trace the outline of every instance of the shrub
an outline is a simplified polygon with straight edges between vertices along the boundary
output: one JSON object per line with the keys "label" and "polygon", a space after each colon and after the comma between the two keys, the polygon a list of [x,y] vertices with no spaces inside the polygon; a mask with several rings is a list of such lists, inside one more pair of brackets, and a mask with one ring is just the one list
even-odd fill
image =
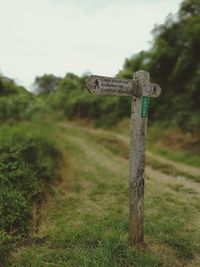
{"label": "shrub", "polygon": [[33,201],[37,201],[44,191],[49,188],[49,181],[53,178],[55,170],[57,159],[59,155],[56,147],[49,134],[47,135],[45,131],[45,125],[42,126],[33,124],[31,125],[23,123],[14,126],[8,125],[2,126],[0,130],[1,134],[0,139],[0,230],[2,247],[0,245],[0,259],[2,255],[6,254],[13,245],[14,240],[19,240],[27,236],[30,225],[29,224],[31,216],[31,209]]}

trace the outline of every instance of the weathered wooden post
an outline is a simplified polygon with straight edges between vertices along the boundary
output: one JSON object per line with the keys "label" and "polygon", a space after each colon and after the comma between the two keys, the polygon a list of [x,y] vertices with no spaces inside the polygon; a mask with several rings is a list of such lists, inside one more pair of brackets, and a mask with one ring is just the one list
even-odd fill
{"label": "weathered wooden post", "polygon": [[139,91],[140,93],[138,97],[132,97],[131,114],[131,127],[130,148],[129,183],[129,238],[131,244],[135,244],[143,242],[143,238],[144,236],[143,232],[144,210],[144,180],[145,158],[145,138],[147,121],[148,103],[148,96],[149,76],[147,72],[137,72],[134,76],[134,80],[136,80],[140,89]]}
{"label": "weathered wooden post", "polygon": [[143,230],[144,226],[144,181],[145,159],[145,138],[147,122],[148,109],[149,97],[156,97],[160,95],[162,89],[156,84],[150,83],[149,73],[145,71],[139,71],[134,74],[133,80],[125,79],[120,79],[98,76],[91,76],[86,80],[86,85],[90,93],[93,93],[99,95],[105,95],[112,96],[116,95],[121,96],[132,96],[131,117],[131,127],[130,150],[130,157],[129,194],[129,240],[132,245],[142,243],[144,239],[144,235]]}

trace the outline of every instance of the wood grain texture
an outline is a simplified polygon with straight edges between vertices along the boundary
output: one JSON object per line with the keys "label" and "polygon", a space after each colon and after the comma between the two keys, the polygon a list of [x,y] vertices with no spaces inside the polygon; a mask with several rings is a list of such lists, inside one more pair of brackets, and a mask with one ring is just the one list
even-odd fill
{"label": "wood grain texture", "polygon": [[140,93],[138,97],[132,97],[131,116],[131,127],[130,150],[130,164],[129,187],[129,242],[133,245],[143,242],[144,238],[143,228],[144,222],[144,180],[145,158],[145,139],[147,122],[147,118],[141,118],[142,100],[142,96],[147,95],[149,86],[150,85],[149,78],[149,74],[144,71],[139,71],[135,73],[134,78],[139,80]]}
{"label": "wood grain texture", "polygon": [[120,79],[109,77],[100,76],[96,75],[91,75],[86,81],[86,86],[90,93],[98,95],[107,96],[137,96],[138,84],[136,80],[122,79]]}
{"label": "wood grain texture", "polygon": [[150,83],[148,87],[148,90],[146,90],[146,96],[153,97],[158,97],[161,93],[161,88],[158,84],[152,83]]}

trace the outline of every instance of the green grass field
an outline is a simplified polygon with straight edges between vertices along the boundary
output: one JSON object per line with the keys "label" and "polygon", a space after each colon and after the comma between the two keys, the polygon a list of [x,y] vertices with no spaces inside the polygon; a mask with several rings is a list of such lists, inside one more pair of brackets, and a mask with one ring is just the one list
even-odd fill
{"label": "green grass field", "polygon": [[[6,267],[68,267],[84,267],[88,266],[109,267],[130,266],[143,267],[166,266],[170,267],[177,266],[200,266],[200,184],[197,179],[198,173],[191,173],[189,167],[185,166],[184,173],[185,179],[181,180],[176,177],[184,174],[175,164],[171,169],[169,163],[165,163],[148,156],[145,177],[145,244],[138,248],[130,246],[128,240],[128,157],[129,140],[122,134],[82,127],[67,123],[55,125],[57,145],[62,149],[63,158],[60,163],[59,173],[52,186],[52,194],[48,197],[47,201],[38,207],[37,230],[34,226],[29,239],[14,251]],[[33,221],[33,226],[37,223]]]}

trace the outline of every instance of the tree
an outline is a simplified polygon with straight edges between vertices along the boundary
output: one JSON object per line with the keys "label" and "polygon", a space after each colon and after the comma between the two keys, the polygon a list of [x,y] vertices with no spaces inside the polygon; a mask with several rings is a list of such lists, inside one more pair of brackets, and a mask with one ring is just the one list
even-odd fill
{"label": "tree", "polygon": [[162,88],[162,93],[158,101],[151,101],[150,118],[167,121],[171,124],[174,123],[185,130],[191,130],[200,128],[200,121],[199,117],[200,107],[199,103],[200,99],[199,87],[200,81],[200,55],[199,51],[200,43],[200,5],[199,0],[184,0],[181,5],[177,16],[169,16],[164,24],[156,27],[153,32],[154,36],[154,41],[152,47],[149,51],[140,53],[130,59],[126,59],[123,70],[118,74],[123,77],[132,76],[132,72],[142,68],[150,72],[151,79],[160,84]]}
{"label": "tree", "polygon": [[55,91],[59,84],[61,80],[62,79],[51,74],[44,74],[43,76],[39,76],[35,78],[35,81],[33,87],[35,92],[40,94],[41,93],[49,93]]}

